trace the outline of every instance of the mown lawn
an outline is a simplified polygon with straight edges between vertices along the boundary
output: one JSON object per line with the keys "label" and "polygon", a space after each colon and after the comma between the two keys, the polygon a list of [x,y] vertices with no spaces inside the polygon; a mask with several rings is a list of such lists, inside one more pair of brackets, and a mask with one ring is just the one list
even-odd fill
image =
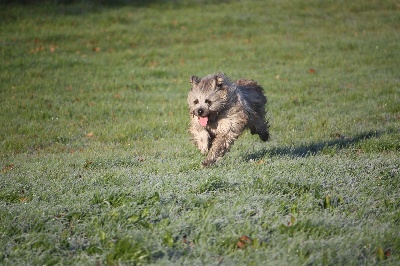
{"label": "mown lawn", "polygon": [[[117,5],[104,1],[64,3],[9,4],[0,6],[0,109],[0,265],[132,265],[136,264],[233,265],[397,265],[400,259],[400,71],[400,4],[395,1],[319,1],[315,0],[227,1],[119,1]],[[256,80],[264,87],[269,101],[268,108],[272,140],[264,143],[247,132],[236,142],[231,151],[214,168],[200,168],[202,156],[191,143],[187,130],[189,118],[186,100],[191,75],[202,76],[222,70],[235,80],[244,77]]]}

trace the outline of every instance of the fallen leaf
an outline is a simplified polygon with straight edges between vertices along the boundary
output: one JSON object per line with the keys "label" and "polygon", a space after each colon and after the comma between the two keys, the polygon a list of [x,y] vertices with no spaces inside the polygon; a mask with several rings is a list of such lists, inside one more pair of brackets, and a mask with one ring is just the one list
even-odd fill
{"label": "fallen leaf", "polygon": [[91,133],[86,134],[86,137],[90,137],[88,138],[93,137],[94,133],[93,132],[89,132]]}
{"label": "fallen leaf", "polygon": [[84,168],[90,167],[88,166],[90,165],[93,163],[90,161],[86,161],[84,165]]}
{"label": "fallen leaf", "polygon": [[334,134],[335,137],[339,139],[347,139],[345,138],[347,137],[342,134],[337,132],[337,133]]}
{"label": "fallen leaf", "polygon": [[20,197],[20,202],[23,203],[30,201],[30,198],[28,197]]}
{"label": "fallen leaf", "polygon": [[236,245],[238,249],[243,249],[247,247],[247,246],[252,244],[252,239],[249,237],[245,235],[243,235],[243,237],[242,235]]}
{"label": "fallen leaf", "polygon": [[317,71],[313,68],[310,68],[309,71],[310,74],[313,74]]}
{"label": "fallen leaf", "polygon": [[5,165],[2,170],[3,173],[6,173],[8,171],[13,170],[14,166],[14,164],[8,164],[10,165]]}
{"label": "fallen leaf", "polygon": [[93,46],[92,51],[96,52],[100,52],[101,50],[101,48],[99,47],[94,47]]}
{"label": "fallen leaf", "polygon": [[54,53],[56,49],[57,46],[55,45],[51,45],[49,49],[51,53]]}
{"label": "fallen leaf", "polygon": [[296,220],[296,218],[292,215],[290,215],[290,220],[288,221],[286,225],[289,227],[293,226],[295,224]]}
{"label": "fallen leaf", "polygon": [[160,64],[156,61],[154,60],[152,61],[148,64],[148,65],[153,68],[158,66]]}
{"label": "fallen leaf", "polygon": [[390,248],[385,250],[385,255],[386,257],[390,257],[391,255],[391,249]]}
{"label": "fallen leaf", "polygon": [[183,243],[189,246],[189,247],[193,247],[194,246],[193,242],[192,242],[188,240],[187,241],[187,237],[185,233],[183,236]]}

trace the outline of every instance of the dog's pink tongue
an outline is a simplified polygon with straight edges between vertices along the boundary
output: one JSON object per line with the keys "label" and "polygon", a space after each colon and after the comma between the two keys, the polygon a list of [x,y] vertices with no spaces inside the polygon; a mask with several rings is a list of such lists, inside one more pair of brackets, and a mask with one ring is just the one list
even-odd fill
{"label": "dog's pink tongue", "polygon": [[204,127],[207,126],[208,118],[209,117],[199,117],[199,121],[200,125]]}

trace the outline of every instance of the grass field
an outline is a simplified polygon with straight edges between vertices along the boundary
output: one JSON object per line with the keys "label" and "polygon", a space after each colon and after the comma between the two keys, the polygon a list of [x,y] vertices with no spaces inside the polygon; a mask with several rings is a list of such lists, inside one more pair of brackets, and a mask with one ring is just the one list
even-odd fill
{"label": "grass field", "polygon": [[[121,1],[117,4],[83,2],[66,5],[55,1],[44,4],[0,6],[0,163],[0,265],[133,265],[137,264],[180,265],[399,265],[400,254],[400,2],[392,0],[326,1],[311,0],[231,1]],[[222,70],[234,80],[244,77],[256,80],[264,87],[269,101],[268,108],[272,140],[264,143],[247,132],[237,141],[230,152],[214,167],[204,169],[199,166],[203,158],[191,142],[187,130],[189,118],[186,100],[191,75],[202,76]]]}

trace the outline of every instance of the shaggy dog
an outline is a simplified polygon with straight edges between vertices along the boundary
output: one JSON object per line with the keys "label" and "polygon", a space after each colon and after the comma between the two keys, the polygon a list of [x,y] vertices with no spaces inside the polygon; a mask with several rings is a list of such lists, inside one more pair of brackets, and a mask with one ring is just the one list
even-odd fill
{"label": "shaggy dog", "polygon": [[231,82],[224,73],[217,73],[200,78],[193,76],[189,79],[192,86],[187,99],[190,111],[191,121],[189,131],[191,134],[194,142],[202,154],[208,154],[202,164],[204,166],[209,166],[213,164],[225,154],[233,143],[241,134],[248,127],[252,134],[258,134],[262,141],[267,141],[269,138],[268,123],[265,118],[265,106],[268,100],[263,93],[263,88],[254,81],[245,79],[241,79],[235,82]]}

